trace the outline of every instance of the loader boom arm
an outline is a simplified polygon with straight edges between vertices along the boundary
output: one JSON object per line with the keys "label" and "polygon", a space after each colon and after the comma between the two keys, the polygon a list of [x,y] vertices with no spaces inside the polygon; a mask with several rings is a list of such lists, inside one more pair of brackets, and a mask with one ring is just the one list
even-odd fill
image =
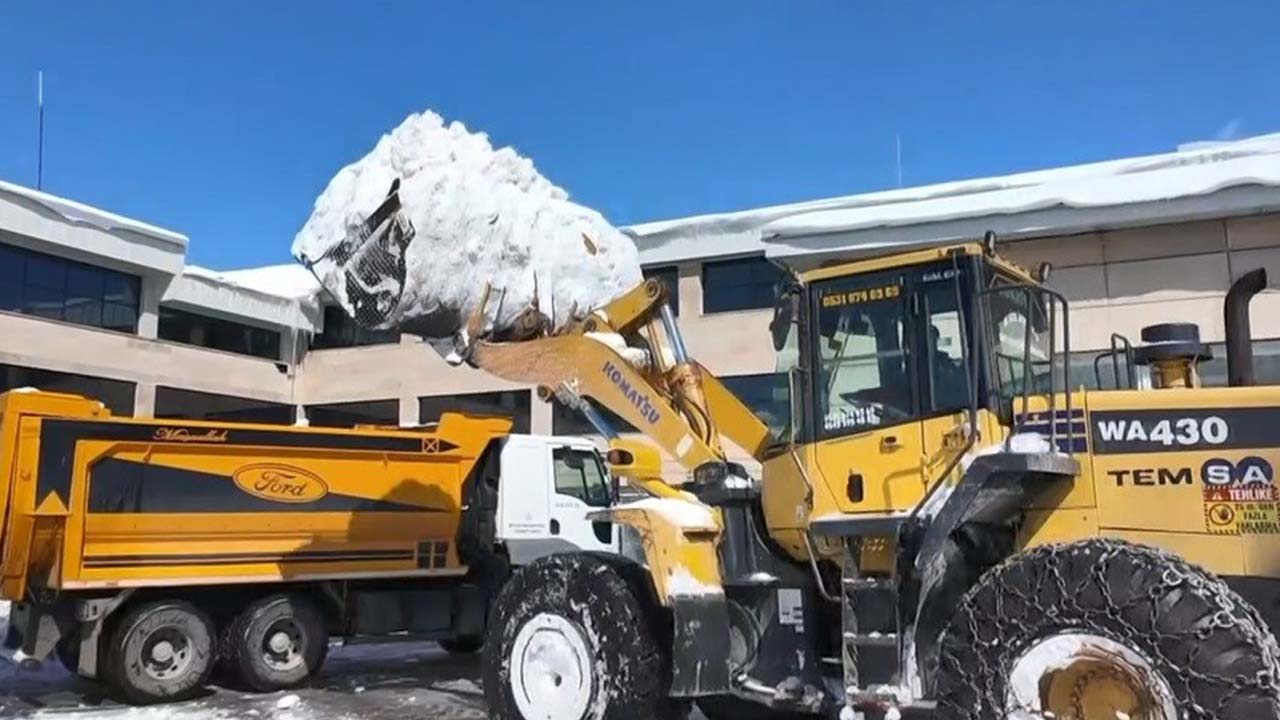
{"label": "loader boom arm", "polygon": [[[730,390],[702,366],[684,356],[683,344],[666,304],[666,291],[660,282],[650,279],[559,335],[508,342],[476,341],[470,351],[470,362],[492,374],[514,381],[535,384],[545,392],[589,397],[620,416],[664,449],[685,468],[693,472],[709,464],[724,465],[726,458],[721,442],[722,435],[759,459],[770,439],[769,430]],[[647,357],[646,362],[634,362],[636,354]]]}

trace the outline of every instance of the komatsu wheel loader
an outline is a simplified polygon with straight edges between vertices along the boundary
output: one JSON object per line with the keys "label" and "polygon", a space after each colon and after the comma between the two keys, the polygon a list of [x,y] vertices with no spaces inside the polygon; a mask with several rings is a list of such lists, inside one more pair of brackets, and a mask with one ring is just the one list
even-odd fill
{"label": "komatsu wheel loader", "polygon": [[[1280,458],[1280,388],[1252,387],[1247,303],[1266,283],[1261,270],[1240,277],[1226,298],[1229,388],[1202,388],[1196,365],[1211,354],[1192,324],[1147,327],[1138,346],[1119,336],[1095,364],[1101,389],[1085,390],[1071,367],[1069,304],[1044,279],[998,256],[991,234],[983,242],[888,254],[798,273],[780,292],[771,333],[790,382],[791,426],[777,437],[686,351],[662,284],[651,279],[560,333],[485,339],[473,317],[464,354],[473,365],[579,408],[607,435],[611,430],[587,398],[638,428],[647,441],[612,437],[610,467],[655,497],[601,511],[595,517],[633,527],[643,539],[644,562],[588,553],[551,555],[517,570],[494,604],[482,671],[491,718],[531,720],[677,718],[696,704],[709,718],[839,717],[931,711],[941,718],[1280,719],[1280,650],[1268,626],[1279,617],[1280,535],[1274,465]],[[757,479],[727,458],[729,442],[749,452],[764,468]],[[663,483],[659,448],[689,471],[682,485]]]}

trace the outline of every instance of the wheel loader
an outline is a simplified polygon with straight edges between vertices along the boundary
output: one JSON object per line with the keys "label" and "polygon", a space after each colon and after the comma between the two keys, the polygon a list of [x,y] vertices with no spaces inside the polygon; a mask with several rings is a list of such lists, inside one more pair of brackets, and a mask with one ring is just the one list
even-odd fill
{"label": "wheel loader", "polygon": [[[687,351],[661,283],[652,279],[558,333],[486,339],[474,317],[463,354],[471,364],[580,409],[610,440],[609,467],[654,497],[600,511],[594,517],[633,528],[643,540],[644,562],[590,553],[554,554],[517,570],[494,603],[482,670],[490,717],[506,720],[684,718],[695,704],[708,718],[895,717],[919,712],[942,718],[1206,719],[1249,720],[1280,717],[1280,650],[1269,628],[1279,616],[1280,534],[1274,465],[1280,458],[1280,389],[1253,386],[1247,304],[1267,284],[1262,270],[1243,275],[1228,292],[1225,310],[1230,388],[1202,388],[1197,365],[1212,355],[1193,324],[1170,323],[1145,329],[1138,343],[1118,335],[1093,364],[1094,383],[1071,364],[1069,303],[1046,285],[1048,266],[1032,272],[1002,258],[991,233],[981,241],[868,257],[794,274],[780,290],[771,329],[791,400],[790,427],[775,435]],[[593,406],[604,406],[640,431],[645,439],[618,436]],[[663,452],[688,471],[681,485],[662,481]],[[760,462],[759,478],[728,459],[733,445]]]}

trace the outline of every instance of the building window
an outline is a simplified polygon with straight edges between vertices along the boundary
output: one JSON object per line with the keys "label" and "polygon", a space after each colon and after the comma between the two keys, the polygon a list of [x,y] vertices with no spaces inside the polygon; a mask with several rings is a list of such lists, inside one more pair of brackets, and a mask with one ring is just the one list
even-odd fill
{"label": "building window", "polygon": [[332,427],[347,428],[359,425],[399,426],[399,402],[395,399],[370,401],[322,404],[305,406],[309,425],[317,427]]}
{"label": "building window", "polygon": [[523,391],[505,391],[446,396],[419,397],[419,421],[424,424],[437,421],[444,412],[455,412],[478,415],[494,415],[510,417],[514,420],[512,432],[521,433],[529,433],[531,425],[531,392]]}
{"label": "building window", "polygon": [[679,316],[679,285],[678,268],[674,266],[643,268],[643,275],[645,279],[657,279],[665,285],[668,295],[668,300],[674,315]]}
{"label": "building window", "polygon": [[768,426],[772,435],[779,437],[786,431],[790,421],[791,404],[788,377],[786,373],[765,373],[760,374],[733,376],[720,378],[721,382],[763,422]]}
{"label": "building window", "polygon": [[159,418],[249,422],[293,425],[296,411],[292,405],[263,401],[255,399],[200,392],[169,387],[159,386],[156,392],[154,417]]}
{"label": "building window", "polygon": [[136,333],[140,290],[139,277],[0,243],[0,310],[20,313],[127,333]]}
{"label": "building window", "polygon": [[133,416],[136,383],[35,368],[0,364],[0,392],[15,388],[32,387],[45,391],[75,394],[102,402],[115,416]]}
{"label": "building window", "polygon": [[281,336],[279,331],[257,327],[165,306],[161,306],[159,316],[158,337],[165,340],[235,353],[260,357],[275,361],[280,359]]}
{"label": "building window", "polygon": [[[552,427],[554,435],[594,435],[598,434],[596,430],[582,413],[559,402],[554,402],[552,412]],[[585,398],[604,418],[614,431],[619,433],[630,432],[637,432],[636,428],[621,417],[590,398]]]}
{"label": "building window", "polygon": [[330,305],[323,308],[323,330],[312,338],[311,349],[329,349],[393,343],[399,342],[400,332],[393,330],[371,330],[360,325],[340,307]]}
{"label": "building window", "polygon": [[702,268],[703,313],[711,313],[772,307],[775,301],[776,286],[785,280],[784,274],[763,257],[753,257],[703,263]]}

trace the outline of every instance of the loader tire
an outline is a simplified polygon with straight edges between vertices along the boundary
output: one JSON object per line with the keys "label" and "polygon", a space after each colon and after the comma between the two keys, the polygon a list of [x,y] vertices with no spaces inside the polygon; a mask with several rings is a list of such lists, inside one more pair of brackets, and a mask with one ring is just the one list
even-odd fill
{"label": "loader tire", "polygon": [[940,640],[937,692],[939,717],[948,720],[1014,717],[1070,717],[1079,720],[1126,717],[1154,720],[1274,720],[1280,717],[1280,647],[1257,611],[1219,579],[1167,552],[1114,540],[1094,539],[1075,543],[1038,547],[1013,557],[984,574],[962,600]]}
{"label": "loader tire", "polygon": [[670,675],[668,641],[633,589],[614,566],[599,558],[580,553],[547,556],[516,570],[494,603],[483,658],[484,693],[492,720],[678,720],[688,717],[688,704],[668,698]]}
{"label": "loader tire", "polygon": [[327,654],[329,638],[322,614],[310,600],[299,595],[276,594],[258,599],[246,607],[225,629],[221,641],[223,661],[235,684],[249,690],[271,692],[298,686],[318,672]]}
{"label": "loader tire", "polygon": [[137,705],[189,698],[201,690],[212,668],[215,655],[213,624],[205,613],[193,605],[182,601],[161,600],[138,605],[125,611],[114,625],[107,648],[104,675],[113,693],[123,701]]}

